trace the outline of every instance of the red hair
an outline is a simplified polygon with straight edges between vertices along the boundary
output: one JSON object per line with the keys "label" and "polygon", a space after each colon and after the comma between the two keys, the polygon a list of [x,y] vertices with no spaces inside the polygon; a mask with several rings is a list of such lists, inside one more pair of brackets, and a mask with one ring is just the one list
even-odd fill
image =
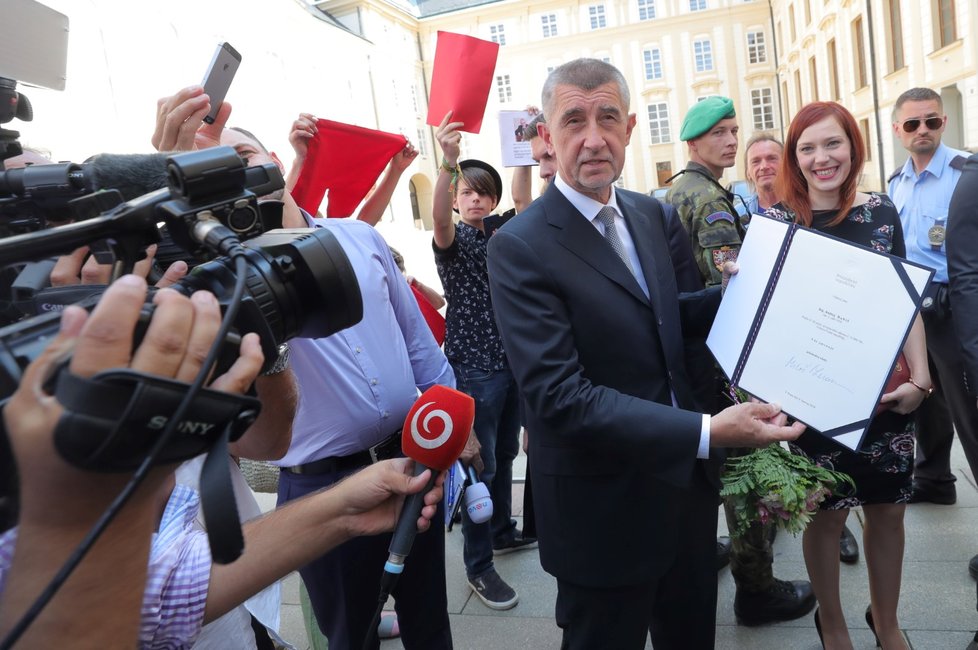
{"label": "red hair", "polygon": [[848,176],[840,187],[840,200],[839,212],[828,224],[833,226],[843,221],[854,203],[859,178],[865,159],[865,145],[856,121],[850,112],[836,102],[812,102],[801,108],[791,121],[784,146],[784,152],[776,189],[782,203],[795,214],[796,221],[807,227],[811,225],[813,217],[807,182],[799,166],[796,148],[803,132],[814,124],[832,116],[840,126],[849,140],[851,155],[851,165]]}

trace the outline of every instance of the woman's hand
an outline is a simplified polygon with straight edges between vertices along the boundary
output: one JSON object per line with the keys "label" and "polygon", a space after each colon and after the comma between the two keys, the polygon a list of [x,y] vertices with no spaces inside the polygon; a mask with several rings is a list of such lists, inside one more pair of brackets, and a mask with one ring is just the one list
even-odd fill
{"label": "woman's hand", "polygon": [[902,414],[907,414],[911,413],[917,409],[929,393],[908,382],[905,382],[889,393],[884,394],[880,399],[880,403],[897,413]]}

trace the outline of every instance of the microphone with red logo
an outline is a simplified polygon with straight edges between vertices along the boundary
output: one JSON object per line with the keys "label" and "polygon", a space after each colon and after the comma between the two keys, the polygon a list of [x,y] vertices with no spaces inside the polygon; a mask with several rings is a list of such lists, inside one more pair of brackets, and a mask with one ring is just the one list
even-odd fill
{"label": "microphone with red logo", "polygon": [[415,461],[415,476],[420,475],[426,469],[432,469],[432,476],[426,488],[418,493],[409,495],[406,499],[389,548],[390,556],[385,565],[385,582],[388,574],[397,577],[403,570],[404,562],[413,544],[417,531],[417,521],[424,503],[424,497],[433,486],[438,473],[449,469],[458,458],[466,444],[474,418],[474,401],[470,396],[443,385],[435,385],[423,393],[413,405],[406,418],[402,433],[402,452]]}

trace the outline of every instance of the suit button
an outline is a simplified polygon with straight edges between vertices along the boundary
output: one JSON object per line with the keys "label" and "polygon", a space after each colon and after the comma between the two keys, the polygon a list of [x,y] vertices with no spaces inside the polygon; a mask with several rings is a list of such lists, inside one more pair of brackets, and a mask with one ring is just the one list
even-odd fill
{"label": "suit button", "polygon": [[660,317],[658,320],[658,326],[662,327],[661,326],[663,325],[663,321]]}

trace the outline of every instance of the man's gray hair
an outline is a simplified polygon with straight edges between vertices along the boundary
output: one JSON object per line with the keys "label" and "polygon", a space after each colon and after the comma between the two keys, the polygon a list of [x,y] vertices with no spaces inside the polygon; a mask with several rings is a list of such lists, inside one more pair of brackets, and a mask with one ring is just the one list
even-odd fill
{"label": "man's gray hair", "polygon": [[932,89],[923,87],[916,87],[903,92],[897,99],[892,112],[892,121],[897,122],[897,114],[903,104],[909,101],[936,101],[938,106],[939,111],[943,112],[943,102],[941,96]]}
{"label": "man's gray hair", "polygon": [[543,86],[542,97],[542,105],[544,109],[544,114],[553,116],[554,106],[552,105],[555,90],[558,85],[571,85],[586,91],[590,91],[609,83],[617,84],[626,112],[630,104],[630,96],[626,81],[620,71],[612,65],[598,59],[586,58],[580,58],[561,65],[551,72]]}

